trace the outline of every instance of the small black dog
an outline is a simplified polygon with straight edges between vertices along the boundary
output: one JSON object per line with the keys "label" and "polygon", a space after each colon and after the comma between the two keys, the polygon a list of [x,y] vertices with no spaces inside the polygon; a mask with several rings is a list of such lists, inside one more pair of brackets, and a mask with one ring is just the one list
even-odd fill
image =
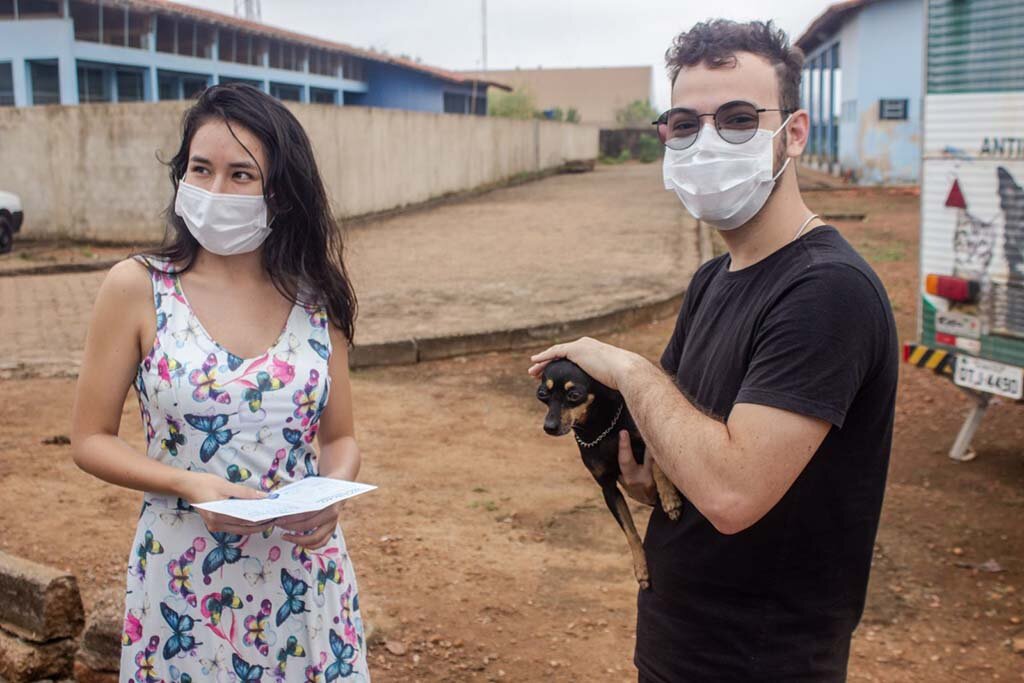
{"label": "small black dog", "polygon": [[[634,458],[639,465],[643,463],[646,448],[621,394],[596,381],[575,364],[565,359],[551,362],[544,369],[536,397],[549,407],[544,424],[544,431],[553,436],[562,436],[573,430],[584,464],[601,487],[606,504],[625,534],[633,556],[634,571],[641,588],[648,589],[650,582],[643,547],[628,506],[617,485],[620,472],[618,457],[618,433],[624,429],[629,432]],[[679,492],[654,463],[653,472],[661,506],[673,521],[679,518],[682,502]]]}

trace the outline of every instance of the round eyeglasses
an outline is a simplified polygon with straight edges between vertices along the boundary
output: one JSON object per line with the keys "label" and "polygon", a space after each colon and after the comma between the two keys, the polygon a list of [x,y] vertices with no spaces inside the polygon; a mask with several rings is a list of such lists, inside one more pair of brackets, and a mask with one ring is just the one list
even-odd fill
{"label": "round eyeglasses", "polygon": [[724,141],[734,144],[742,144],[753,138],[759,127],[759,115],[763,112],[774,111],[790,114],[791,110],[784,109],[760,108],[749,102],[736,100],[723,104],[713,113],[699,113],[695,110],[684,108],[673,108],[663,113],[653,123],[657,128],[659,139],[665,146],[677,151],[687,149],[695,143],[701,128],[701,117],[712,116],[718,133]]}

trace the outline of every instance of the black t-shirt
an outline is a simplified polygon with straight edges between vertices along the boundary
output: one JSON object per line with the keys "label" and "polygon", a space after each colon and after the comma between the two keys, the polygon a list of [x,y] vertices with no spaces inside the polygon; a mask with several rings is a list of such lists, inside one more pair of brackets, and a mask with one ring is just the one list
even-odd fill
{"label": "black t-shirt", "polygon": [[733,535],[720,534],[688,500],[677,523],[655,508],[644,543],[653,587],[639,593],[636,662],[643,679],[660,682],[705,681],[845,681],[851,634],[862,614],[889,459],[898,368],[898,347],[895,326],[886,292],[871,268],[834,228],[825,225],[749,267],[730,273],[728,254],[700,267],[688,289],[673,336],[660,362],[696,406],[722,420],[727,419],[735,403],[762,404],[821,419],[833,425],[821,446],[780,502],[752,527]]}

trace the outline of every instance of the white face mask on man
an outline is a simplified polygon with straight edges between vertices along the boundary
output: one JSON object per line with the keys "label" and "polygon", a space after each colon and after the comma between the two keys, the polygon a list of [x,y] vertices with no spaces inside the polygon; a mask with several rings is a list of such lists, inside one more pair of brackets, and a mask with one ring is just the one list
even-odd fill
{"label": "white face mask on man", "polygon": [[788,158],[777,174],[772,174],[774,157],[773,139],[789,122],[791,114],[775,132],[760,128],[749,141],[737,144],[725,141],[712,124],[705,124],[694,143],[682,151],[666,147],[663,165],[664,189],[674,190],[688,211],[696,218],[705,222],[719,230],[728,231],[742,226],[759,212],[769,197],[776,181],[788,165]]}
{"label": "white face mask on man", "polygon": [[268,227],[266,201],[262,195],[216,194],[186,183],[183,178],[178,187],[175,202],[174,212],[182,218],[186,226],[202,247],[215,254],[226,256],[250,252],[260,247],[272,230]]}

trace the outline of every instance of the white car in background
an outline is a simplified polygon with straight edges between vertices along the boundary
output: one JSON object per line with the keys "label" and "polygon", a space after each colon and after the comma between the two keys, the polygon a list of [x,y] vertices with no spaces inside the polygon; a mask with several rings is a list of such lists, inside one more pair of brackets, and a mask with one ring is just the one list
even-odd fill
{"label": "white car in background", "polygon": [[19,196],[8,192],[0,191],[0,254],[9,253],[13,246],[13,236],[20,231],[23,220],[23,213],[22,204]]}

